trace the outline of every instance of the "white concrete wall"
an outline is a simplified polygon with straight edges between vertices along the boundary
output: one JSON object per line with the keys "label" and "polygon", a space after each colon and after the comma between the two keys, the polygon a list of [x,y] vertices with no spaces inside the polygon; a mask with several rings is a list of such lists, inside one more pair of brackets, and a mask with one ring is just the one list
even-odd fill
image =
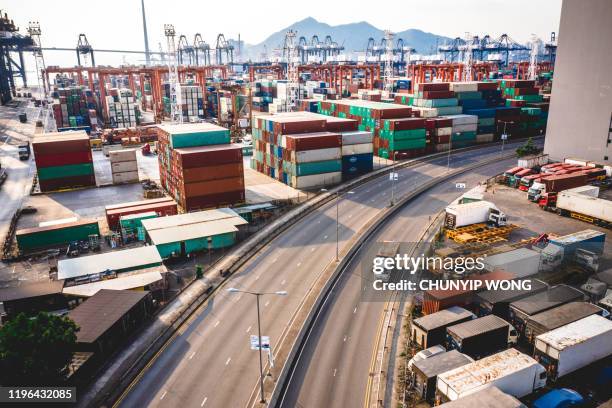
{"label": "white concrete wall", "polygon": [[610,132],[612,109],[612,0],[563,0],[558,40],[558,45],[545,147],[545,153],[549,153],[552,159],[562,159],[566,157],[574,157],[608,163],[612,163],[612,140],[608,141],[612,136]]}

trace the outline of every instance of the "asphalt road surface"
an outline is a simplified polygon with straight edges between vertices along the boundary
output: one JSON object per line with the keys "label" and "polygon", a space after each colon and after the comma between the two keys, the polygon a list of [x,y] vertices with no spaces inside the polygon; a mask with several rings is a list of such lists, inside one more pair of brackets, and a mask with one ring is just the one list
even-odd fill
{"label": "asphalt road surface", "polygon": [[[142,374],[117,405],[124,407],[245,407],[258,391],[259,365],[257,352],[250,349],[249,337],[257,331],[255,298],[249,295],[231,294],[223,290],[199,309],[190,322],[159,355]],[[270,337],[273,350],[281,342],[285,331],[299,307],[302,300],[323,270],[335,258],[335,202],[332,201],[311,213],[281,234],[231,278],[226,286],[250,291],[288,291],[288,296],[272,296],[262,297],[262,335]],[[386,176],[356,187],[353,194],[345,195],[340,204],[340,247],[383,208],[388,205],[391,193],[391,183]],[[396,198],[415,187],[415,183],[422,183],[446,172],[446,157],[433,162],[406,169],[399,170],[399,179],[395,185]],[[465,166],[500,154],[500,148],[496,146],[473,151],[452,154],[451,167]],[[347,345],[345,353],[340,349],[331,354],[350,356],[354,353],[354,358],[369,360],[370,348],[363,350]],[[347,375],[348,366],[340,366],[337,361],[321,367],[320,374],[328,377],[333,365]],[[442,205],[442,201],[421,197],[419,201],[423,210]],[[341,399],[353,394],[353,390],[338,389],[334,396]],[[363,321],[363,333],[371,333],[369,321]],[[321,397],[331,403],[331,393]],[[312,400],[315,407],[327,406]],[[517,146],[508,143],[507,151]],[[414,222],[409,219],[404,229]],[[343,406],[356,405],[336,403]]]}
{"label": "asphalt road surface", "polygon": [[480,168],[467,175],[460,175],[431,189],[417,199],[412,201],[388,220],[381,229],[368,240],[367,247],[362,249],[351,262],[334,289],[334,293],[315,325],[292,377],[283,402],[283,407],[363,407],[371,360],[379,323],[385,307],[384,301],[373,301],[361,297],[366,283],[362,279],[363,263],[370,263],[368,254],[375,250],[376,242],[391,241],[406,243],[401,249],[418,239],[420,234],[437,213],[461,194],[455,187],[455,182],[464,182],[470,188],[487,178],[503,171],[515,163],[516,159],[497,162]]}

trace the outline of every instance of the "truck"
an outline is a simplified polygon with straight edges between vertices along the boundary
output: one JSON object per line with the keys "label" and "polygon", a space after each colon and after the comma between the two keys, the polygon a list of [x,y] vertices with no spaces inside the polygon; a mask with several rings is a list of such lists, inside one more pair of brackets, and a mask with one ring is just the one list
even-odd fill
{"label": "truck", "polygon": [[478,292],[475,296],[475,302],[477,309],[477,316],[483,316],[493,314],[504,319],[508,318],[509,309],[509,305],[513,302],[545,291],[549,288],[547,284],[537,279],[532,279],[530,289],[521,289],[509,290],[495,289]]}
{"label": "truck", "polygon": [[563,165],[563,163],[557,162],[556,163],[552,163],[541,166],[540,171],[545,174],[549,174],[554,173],[556,169],[561,168]]}
{"label": "truck", "polygon": [[539,168],[542,166],[547,164],[549,160],[549,154],[539,154],[535,155],[526,156],[519,158],[517,163],[519,167],[528,168]]}
{"label": "truck", "polygon": [[490,386],[479,391],[461,398],[437,406],[437,408],[467,408],[484,407],[507,408],[528,408],[515,397],[503,392],[494,386]]}
{"label": "truck", "polygon": [[445,224],[446,228],[453,229],[469,225],[480,223],[487,223],[496,226],[503,226],[507,224],[506,215],[491,202],[482,200],[484,201],[479,201],[462,204],[454,204],[446,207]]}
{"label": "truck", "polygon": [[538,273],[540,264],[540,253],[534,250],[526,248],[519,248],[514,250],[500,253],[486,257],[483,262],[484,266],[484,269],[491,272],[497,270],[504,270],[513,273],[515,278],[524,278]]}
{"label": "truck", "polygon": [[[380,245],[380,247],[377,252],[376,258],[384,258],[382,259],[391,258],[395,258],[399,251],[400,243],[391,241],[383,241]],[[393,271],[385,268],[383,273],[377,276],[384,282],[388,282],[391,278],[391,275]]]}
{"label": "truck", "polygon": [[521,179],[534,173],[533,169],[528,168],[520,171],[509,177],[508,182],[508,186],[515,188],[517,188],[520,184]]}
{"label": "truck", "polygon": [[543,177],[539,183],[534,182],[528,191],[528,199],[533,202],[540,202],[541,198],[546,196],[547,194],[554,193],[572,188],[586,185],[588,183],[588,179],[586,175],[582,173],[575,173],[577,174],[552,175]]}
{"label": "truck", "polygon": [[535,338],[534,356],[546,369],[551,377],[555,380],[606,357],[612,355],[612,321],[598,315],[592,315],[540,335]]}
{"label": "truck", "polygon": [[540,173],[535,173],[521,178],[518,188],[519,190],[527,192],[533,183],[538,181],[542,178],[542,174]]}
{"label": "truck", "polygon": [[18,155],[20,160],[28,160],[30,156],[31,152],[30,143],[28,142],[29,143],[19,145],[18,148]]}
{"label": "truck", "polygon": [[524,168],[519,166],[518,166],[507,170],[502,173],[501,179],[502,184],[508,184],[509,179],[513,176],[520,171],[524,170]]}
{"label": "truck", "polygon": [[437,394],[443,402],[456,400],[490,387],[495,386],[502,391],[515,397],[520,398],[546,386],[547,376],[546,369],[533,358],[512,348],[438,375],[437,380]]}
{"label": "truck", "polygon": [[533,344],[537,336],[573,322],[595,314],[602,316],[607,313],[604,309],[588,302],[571,302],[535,315],[528,318],[526,325],[525,336],[528,342]]}
{"label": "truck", "polygon": [[548,203],[543,206],[543,208],[553,209],[554,208],[559,215],[566,216],[604,227],[608,227],[612,225],[612,201],[604,199],[598,198],[599,189],[596,187],[591,187],[586,189],[578,187],[557,193],[555,197],[551,197]]}
{"label": "truck", "polygon": [[454,349],[471,357],[477,359],[505,349],[510,345],[515,345],[518,340],[518,334],[513,326],[504,320],[494,315],[489,315],[455,325],[447,327],[446,344],[447,351]]}
{"label": "truck", "polygon": [[413,387],[420,397],[433,404],[435,399],[437,375],[473,362],[472,358],[455,350],[447,351],[445,351],[429,358],[415,362],[414,363],[411,370]]}
{"label": "truck", "polygon": [[436,345],[440,345],[444,343],[446,339],[446,328],[450,326],[468,321],[477,318],[473,313],[459,306],[452,306],[447,309],[442,310],[413,320],[411,326],[411,339],[412,343],[417,345],[422,348],[428,348]]}
{"label": "truck", "polygon": [[524,334],[527,322],[530,317],[563,304],[575,301],[584,301],[584,294],[579,290],[563,284],[559,284],[550,288],[545,292],[536,294],[511,303],[509,310],[509,321],[517,330],[520,335]]}

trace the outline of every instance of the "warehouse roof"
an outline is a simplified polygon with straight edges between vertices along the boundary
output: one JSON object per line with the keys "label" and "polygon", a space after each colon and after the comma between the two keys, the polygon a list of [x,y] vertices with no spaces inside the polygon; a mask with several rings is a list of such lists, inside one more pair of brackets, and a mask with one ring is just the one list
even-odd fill
{"label": "warehouse roof", "polygon": [[583,342],[590,338],[606,333],[612,334],[612,321],[598,315],[592,315],[540,335],[536,339],[549,345],[559,351]]}
{"label": "warehouse roof", "polygon": [[612,268],[603,271],[596,274],[595,274],[594,278],[602,282],[607,284],[610,288],[612,285]]}
{"label": "warehouse roof", "polygon": [[493,385],[482,390],[450,402],[439,405],[438,408],[472,408],[476,407],[481,408],[526,408],[526,406],[513,396],[503,392]]}
{"label": "warehouse roof", "polygon": [[78,226],[92,224],[97,224],[97,220],[87,219],[82,219],[77,221],[50,225],[22,229],[16,230],[16,235],[23,235],[41,232],[44,231],[56,230],[61,229]]}
{"label": "warehouse roof", "polygon": [[162,260],[157,250],[154,246],[141,247],[110,252],[94,255],[70,259],[66,259],[58,261],[58,279],[67,279],[96,274],[110,270],[113,271],[132,270],[141,267],[161,264]]}
{"label": "warehouse roof", "polygon": [[145,297],[150,293],[146,291],[112,290],[103,289],[73,310],[69,312],[68,316],[78,325],[80,329],[77,333],[77,341],[81,343],[93,343],[109,329]]}
{"label": "warehouse roof", "polygon": [[188,213],[151,219],[143,220],[142,223],[148,233],[154,230],[188,225],[220,220],[228,220],[228,223],[232,225],[242,225],[248,223],[242,218],[236,212],[229,208],[220,208],[211,210]]}
{"label": "warehouse roof", "polygon": [[430,330],[439,327],[444,326],[462,319],[464,319],[474,315],[465,309],[457,306],[453,306],[435,313],[424,316],[413,320],[413,323],[425,330]]}
{"label": "warehouse roof", "polygon": [[221,219],[212,221],[178,226],[152,230],[147,232],[153,244],[158,245],[188,240],[205,237],[211,237],[217,235],[238,231],[236,222],[232,219]]}
{"label": "warehouse roof", "polygon": [[0,302],[4,302],[50,295],[61,293],[64,282],[63,280],[51,281],[44,280],[46,281],[34,282],[25,282],[19,285],[19,286],[3,288],[0,289]]}
{"label": "warehouse roof", "polygon": [[106,211],[126,208],[131,207],[136,207],[154,204],[156,203],[167,202],[174,203],[173,199],[169,197],[165,197],[161,198],[127,202],[118,204],[114,204],[105,206]]}
{"label": "warehouse roof", "polygon": [[474,360],[456,350],[451,350],[453,351],[446,352],[415,362],[414,367],[428,378],[432,378],[444,372],[457,368],[474,361]]}
{"label": "warehouse roof", "polygon": [[507,322],[499,317],[494,315],[488,315],[483,317],[448,327],[447,331],[456,335],[461,338],[466,338],[486,332],[508,326]]}
{"label": "warehouse roof", "polygon": [[567,324],[581,319],[597,313],[601,312],[601,308],[586,302],[571,302],[537,314],[530,318],[528,324],[537,324],[543,326],[548,330],[552,330]]}
{"label": "warehouse roof", "polygon": [[511,307],[528,315],[533,315],[542,311],[550,309],[557,305],[571,301],[582,300],[584,293],[567,285],[560,284],[551,288],[545,292],[532,295],[523,299],[511,303]]}
{"label": "warehouse roof", "polygon": [[175,124],[176,125],[158,125],[158,128],[165,132],[169,134],[185,134],[198,132],[215,131],[227,131],[227,129],[220,126],[209,123],[203,122],[201,123]]}
{"label": "warehouse roof", "polygon": [[119,290],[129,290],[143,287],[162,280],[162,276],[160,272],[167,272],[165,266],[158,266],[160,267],[147,268],[147,272],[142,272],[131,274],[122,275],[114,279],[108,279],[86,284],[72,286],[63,288],[63,294],[86,297],[90,297],[94,295],[102,289]]}
{"label": "warehouse roof", "polygon": [[535,279],[531,281],[531,289],[503,290],[490,290],[479,292],[476,296],[492,304],[507,302],[511,302],[527,296],[532,293],[537,293],[543,291],[543,289],[547,287],[546,283]]}

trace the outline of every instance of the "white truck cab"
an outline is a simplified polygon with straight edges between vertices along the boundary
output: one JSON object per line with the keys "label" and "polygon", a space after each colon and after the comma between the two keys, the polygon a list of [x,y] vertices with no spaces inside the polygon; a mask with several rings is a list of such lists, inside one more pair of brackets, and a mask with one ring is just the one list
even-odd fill
{"label": "white truck cab", "polygon": [[513,325],[509,325],[508,330],[508,347],[512,347],[516,345],[518,342],[518,333],[514,326]]}

